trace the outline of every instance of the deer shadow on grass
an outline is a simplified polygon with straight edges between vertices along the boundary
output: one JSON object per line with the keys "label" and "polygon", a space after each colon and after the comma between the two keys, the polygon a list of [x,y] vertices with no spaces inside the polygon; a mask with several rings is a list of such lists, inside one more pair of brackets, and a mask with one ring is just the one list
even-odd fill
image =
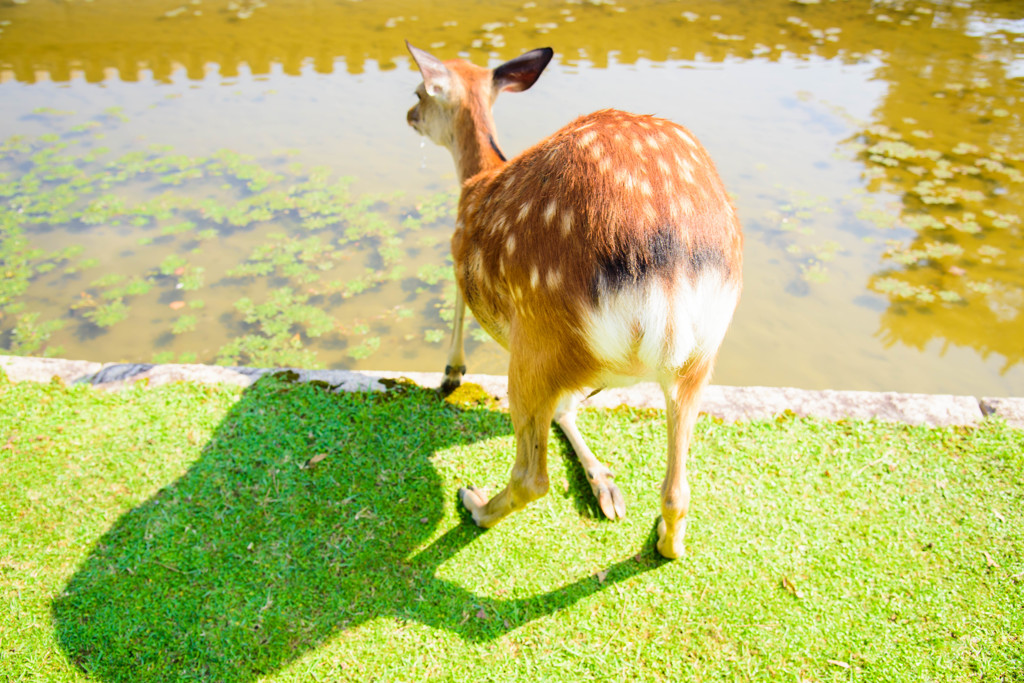
{"label": "deer shadow on grass", "polygon": [[245,392],[218,427],[198,460],[184,475],[124,516],[99,540],[52,607],[58,640],[75,665],[101,680],[252,680],[279,669],[338,633],[381,616],[420,622],[477,642],[487,641],[660,564],[651,556],[626,559],[608,568],[603,583],[589,576],[544,594],[508,601],[481,596],[437,576],[438,567],[471,544],[482,532],[464,520],[424,548],[444,518],[444,498],[456,494],[432,465],[431,457],[449,446],[511,433],[508,415],[485,409],[459,410],[438,401],[432,391],[412,387],[375,394],[344,394],[276,377],[262,379]]}

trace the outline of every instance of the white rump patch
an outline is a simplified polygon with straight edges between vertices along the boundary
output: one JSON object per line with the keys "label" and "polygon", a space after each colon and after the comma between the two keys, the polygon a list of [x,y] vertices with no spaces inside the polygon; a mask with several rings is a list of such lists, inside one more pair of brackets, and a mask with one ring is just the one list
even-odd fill
{"label": "white rump patch", "polygon": [[661,370],[676,370],[684,367],[692,358],[714,355],[723,341],[738,301],[739,291],[735,284],[724,279],[720,272],[708,271],[694,283],[680,279],[671,295],[663,282],[654,276],[637,286],[626,287],[614,293],[602,291],[599,305],[583,318],[583,332],[593,355],[606,366],[609,377],[626,376],[639,380],[656,378]]}

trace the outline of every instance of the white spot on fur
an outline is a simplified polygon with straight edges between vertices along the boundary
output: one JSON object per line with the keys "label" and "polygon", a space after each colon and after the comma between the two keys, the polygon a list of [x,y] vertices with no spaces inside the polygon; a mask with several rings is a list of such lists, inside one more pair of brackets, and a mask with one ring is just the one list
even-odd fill
{"label": "white spot on fur", "polygon": [[653,135],[646,137],[646,142],[647,146],[654,150],[660,150],[660,145],[657,139]]}
{"label": "white spot on fur", "polygon": [[531,201],[528,200],[523,203],[518,213],[518,222],[521,223],[525,220],[531,208]]}
{"label": "white spot on fur", "polygon": [[546,284],[548,288],[553,290],[558,288],[561,283],[561,272],[556,268],[548,271],[546,278]]}
{"label": "white spot on fur", "polygon": [[505,245],[506,251],[511,257],[515,249],[515,235],[510,233],[507,237]]}
{"label": "white spot on fur", "polygon": [[582,134],[578,139],[578,144],[582,147],[587,147],[596,139],[598,135],[596,131],[591,130]]}
{"label": "white spot on fur", "polygon": [[652,196],[653,192],[651,184],[645,179],[641,179],[639,186],[640,193],[645,196],[648,197]]}
{"label": "white spot on fur", "polygon": [[544,217],[546,225],[550,225],[558,209],[556,200],[551,200],[546,207],[544,211]]}
{"label": "white spot on fur", "polygon": [[503,213],[498,215],[496,219],[490,224],[490,230],[491,234],[503,233],[507,231],[507,224],[508,220],[506,215]]}
{"label": "white spot on fur", "polygon": [[468,266],[468,273],[471,278],[475,279],[479,279],[489,286],[487,279],[487,275],[483,267],[483,257],[479,248],[473,248],[470,254]]}
{"label": "white spot on fur", "polygon": [[686,216],[693,215],[696,211],[693,199],[689,196],[683,196],[678,203],[679,209],[685,217]]}
{"label": "white spot on fur", "polygon": [[563,236],[568,237],[572,230],[573,226],[573,215],[571,211],[567,209],[562,212],[561,219],[561,227]]}
{"label": "white spot on fur", "polygon": [[590,151],[592,156],[596,161],[602,158],[604,154],[604,148],[599,143],[595,143],[591,146]]}
{"label": "white spot on fur", "polygon": [[632,141],[632,147],[633,151],[637,154],[644,154],[644,145],[642,141],[638,138],[637,138]]}
{"label": "white spot on fur", "polygon": [[694,175],[691,163],[682,159],[677,153],[675,157],[677,164],[679,173],[686,183],[694,183]]}
{"label": "white spot on fur", "polygon": [[696,147],[697,145],[696,141],[685,131],[679,127],[675,127],[673,130],[678,137],[686,143],[692,147]]}
{"label": "white spot on fur", "polygon": [[669,202],[669,217],[673,223],[678,223],[681,219],[681,211],[679,206],[677,202]]}
{"label": "white spot on fur", "polygon": [[630,172],[626,169],[620,169],[616,174],[616,180],[626,188],[632,190],[635,185],[635,180]]}
{"label": "white spot on fur", "polygon": [[648,223],[652,223],[656,221],[657,217],[658,217],[656,208],[654,206],[651,202],[644,202],[644,214],[647,219]]}
{"label": "white spot on fur", "polygon": [[540,279],[538,267],[535,265],[531,267],[530,278],[530,284],[532,289],[536,289],[539,285]]}

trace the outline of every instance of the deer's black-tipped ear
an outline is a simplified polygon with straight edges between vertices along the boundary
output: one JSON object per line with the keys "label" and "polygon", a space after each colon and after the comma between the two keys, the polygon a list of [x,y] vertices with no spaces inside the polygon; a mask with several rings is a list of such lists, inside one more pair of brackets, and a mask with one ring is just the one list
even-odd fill
{"label": "deer's black-tipped ear", "polygon": [[516,92],[526,90],[534,84],[553,57],[553,50],[549,47],[532,50],[493,69],[493,80],[497,91],[509,91]]}
{"label": "deer's black-tipped ear", "polygon": [[423,50],[414,47],[406,40],[406,46],[421,72],[427,94],[434,97],[439,96],[446,97],[450,90],[451,80],[450,73],[441,60]]}

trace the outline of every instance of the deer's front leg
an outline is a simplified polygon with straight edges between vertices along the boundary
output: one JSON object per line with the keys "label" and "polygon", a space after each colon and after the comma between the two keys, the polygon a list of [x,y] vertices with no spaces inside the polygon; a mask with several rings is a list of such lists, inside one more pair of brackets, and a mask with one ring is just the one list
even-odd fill
{"label": "deer's front leg", "polygon": [[445,376],[441,386],[441,392],[445,397],[460,386],[462,377],[466,372],[463,334],[465,312],[466,306],[461,289],[456,289],[455,311],[449,348],[448,360],[445,370]]}

